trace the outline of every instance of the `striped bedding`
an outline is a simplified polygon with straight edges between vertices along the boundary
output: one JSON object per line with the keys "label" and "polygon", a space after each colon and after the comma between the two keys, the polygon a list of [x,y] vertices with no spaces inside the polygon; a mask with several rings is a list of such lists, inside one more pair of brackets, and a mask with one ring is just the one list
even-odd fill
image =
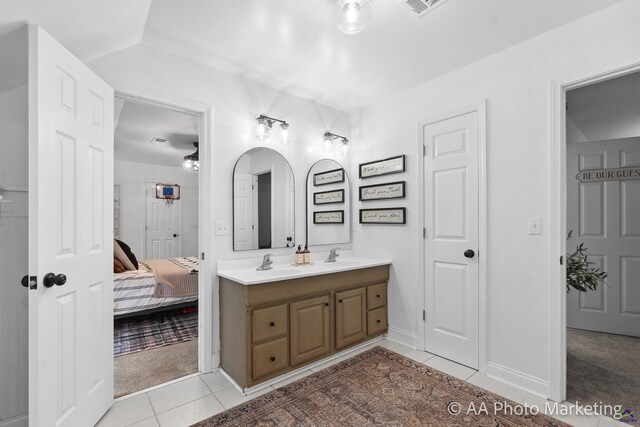
{"label": "striped bedding", "polygon": [[197,301],[198,296],[178,297],[153,297],[156,290],[156,281],[153,274],[142,263],[139,270],[129,271],[122,273],[114,274],[114,315],[122,315],[181,303]]}

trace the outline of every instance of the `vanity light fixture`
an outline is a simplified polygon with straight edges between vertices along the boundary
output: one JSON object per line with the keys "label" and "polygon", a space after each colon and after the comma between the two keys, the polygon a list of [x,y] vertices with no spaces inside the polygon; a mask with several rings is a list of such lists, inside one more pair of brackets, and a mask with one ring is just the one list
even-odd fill
{"label": "vanity light fixture", "polygon": [[335,6],[335,17],[338,28],[344,33],[350,35],[358,33],[364,29],[368,22],[372,12],[372,6],[370,0],[337,0]]}
{"label": "vanity light fixture", "polygon": [[290,140],[289,129],[288,131],[289,125],[285,120],[278,119],[261,114],[256,120],[257,124],[256,135],[256,139],[262,142],[268,140],[271,136],[271,131],[272,133],[274,123],[278,122],[281,130],[280,135],[282,144],[288,144]]}
{"label": "vanity light fixture", "polygon": [[184,157],[183,167],[188,170],[195,171],[199,171],[199,142],[193,142],[193,144],[196,149],[197,150],[193,153]]}
{"label": "vanity light fixture", "polygon": [[328,131],[324,133],[323,138],[324,146],[326,151],[331,151],[335,145],[339,145],[343,153],[345,156],[349,148],[349,141],[346,137],[335,134]]}

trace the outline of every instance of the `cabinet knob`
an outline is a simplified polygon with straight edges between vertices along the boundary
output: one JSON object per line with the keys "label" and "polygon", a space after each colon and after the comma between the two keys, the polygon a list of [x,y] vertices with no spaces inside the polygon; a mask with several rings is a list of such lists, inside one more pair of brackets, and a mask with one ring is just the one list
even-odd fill
{"label": "cabinet knob", "polygon": [[380,294],[377,294],[376,297],[379,298],[381,297]]}
{"label": "cabinet knob", "polygon": [[328,307],[329,305],[329,303],[325,303],[324,305]]}
{"label": "cabinet knob", "polygon": [[377,323],[381,323],[381,319],[380,321],[378,318]]}
{"label": "cabinet knob", "polygon": [[274,356],[270,357],[270,359],[273,363],[276,359],[276,357],[272,357]]}
{"label": "cabinet knob", "polygon": [[337,301],[340,303],[341,303],[344,301],[341,299]]}
{"label": "cabinet knob", "polygon": [[273,322],[270,322],[270,326],[272,327],[275,326],[275,322],[271,321]]}

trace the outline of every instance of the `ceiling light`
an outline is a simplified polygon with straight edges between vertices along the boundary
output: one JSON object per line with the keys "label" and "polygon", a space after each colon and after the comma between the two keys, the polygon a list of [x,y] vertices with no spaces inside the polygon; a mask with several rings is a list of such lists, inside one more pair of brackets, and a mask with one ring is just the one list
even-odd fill
{"label": "ceiling light", "polygon": [[346,137],[335,134],[328,131],[324,133],[323,138],[324,148],[326,152],[330,152],[334,149],[336,145],[339,145],[344,155],[346,155],[348,151],[349,147],[349,141]]}
{"label": "ceiling light", "polygon": [[268,140],[271,136],[273,128],[273,124],[276,122],[280,122],[280,139],[283,144],[287,144],[291,141],[291,136],[289,130],[289,125],[286,121],[274,118],[264,115],[260,115],[256,120],[257,125],[256,132],[256,139],[262,142]]}
{"label": "ceiling light", "polygon": [[193,153],[184,157],[183,167],[188,170],[197,171],[199,170],[199,143],[197,142],[192,143],[197,150]]}
{"label": "ceiling light", "polygon": [[344,33],[350,35],[355,34],[363,30],[367,24],[371,15],[372,11],[370,0],[337,0],[335,7],[336,22],[339,29]]}

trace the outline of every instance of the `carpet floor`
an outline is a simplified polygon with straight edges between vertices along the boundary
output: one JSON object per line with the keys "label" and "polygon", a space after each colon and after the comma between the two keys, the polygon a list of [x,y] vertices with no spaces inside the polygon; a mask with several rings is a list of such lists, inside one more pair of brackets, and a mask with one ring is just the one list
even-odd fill
{"label": "carpet floor", "polygon": [[640,338],[567,328],[567,401],[572,402],[577,401],[583,404],[591,404],[598,402],[614,405],[622,405],[623,409],[630,409],[636,413],[640,412],[640,363],[638,359],[640,355]]}
{"label": "carpet floor", "polygon": [[[196,424],[200,427],[239,426],[367,426],[375,425],[396,426],[471,426],[475,427],[502,426],[564,426],[568,425],[544,415],[517,415],[501,412],[493,413],[494,402],[505,402],[505,399],[381,347],[377,347],[286,386],[273,391]],[[472,402],[478,409],[483,402],[489,409],[488,414],[467,412]],[[463,412],[458,415],[449,414],[448,408],[456,410],[458,403]]]}
{"label": "carpet floor", "polygon": [[138,316],[114,321],[114,355],[118,356],[168,345],[198,339],[198,312],[184,314],[181,310],[172,310],[164,313],[164,321],[162,323],[159,315]]}
{"label": "carpet floor", "polygon": [[185,342],[116,357],[114,367],[114,394],[116,398],[126,395],[194,373],[198,371],[198,340],[193,340]]}

